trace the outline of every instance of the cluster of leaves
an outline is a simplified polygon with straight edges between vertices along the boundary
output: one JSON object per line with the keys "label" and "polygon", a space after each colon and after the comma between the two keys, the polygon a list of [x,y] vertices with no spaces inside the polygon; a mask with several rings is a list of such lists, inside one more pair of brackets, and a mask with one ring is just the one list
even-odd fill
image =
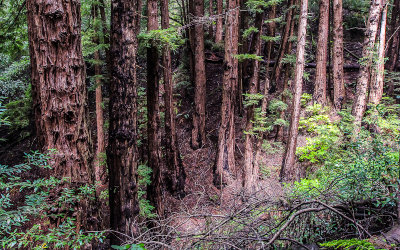
{"label": "cluster of leaves", "polygon": [[352,249],[359,250],[376,250],[375,246],[371,243],[365,240],[353,239],[345,239],[343,240],[334,240],[329,242],[321,243],[320,246],[332,249],[341,249],[348,250]]}
{"label": "cluster of leaves", "polygon": [[[4,165],[0,165],[0,247],[8,249],[18,248],[43,249],[50,248],[55,249],[66,248],[72,248],[77,249],[82,247],[95,240],[103,240],[102,233],[85,233],[81,230],[78,230],[75,219],[72,215],[77,204],[84,199],[90,199],[94,197],[95,187],[87,185],[79,187],[75,189],[67,188],[63,188],[59,196],[52,200],[51,195],[53,191],[61,188],[66,179],[58,179],[54,177],[44,178],[40,178],[33,180],[23,178],[32,170],[41,171],[49,171],[51,168],[48,163],[51,153],[45,155],[37,152],[34,152],[30,154],[26,154],[26,163],[10,167]],[[54,208],[61,208],[66,210],[66,212],[56,213],[51,213]],[[16,194],[21,196],[18,200],[19,204],[13,204]],[[59,222],[57,226],[51,223],[51,219],[57,219]]]}
{"label": "cluster of leaves", "polygon": [[14,59],[10,56],[6,54],[0,54],[0,96],[8,98],[10,101],[17,100],[22,97],[27,88],[29,84],[29,66],[30,64],[28,56],[23,56],[18,59]]}

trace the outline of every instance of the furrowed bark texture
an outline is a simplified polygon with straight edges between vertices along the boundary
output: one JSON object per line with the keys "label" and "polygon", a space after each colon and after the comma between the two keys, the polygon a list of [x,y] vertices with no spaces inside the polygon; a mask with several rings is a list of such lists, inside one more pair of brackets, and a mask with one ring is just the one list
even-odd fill
{"label": "furrowed bark texture", "polygon": [[215,43],[221,43],[223,39],[223,15],[222,17],[223,9],[223,0],[217,0],[217,19],[216,26],[215,39]]}
{"label": "furrowed bark texture", "polygon": [[57,0],[50,1],[46,0],[26,0],[31,64],[31,75],[33,104],[37,133],[43,150],[55,149],[56,151],[51,157],[50,165],[54,167],[54,176],[61,177],[70,177],[72,183],[90,183],[93,179],[92,172],[93,155],[90,136],[87,123],[87,92],[85,82],[85,66],[82,54],[81,37],[81,25],[80,0],[67,1]]}
{"label": "furrowed bark texture", "polygon": [[[160,157],[161,157],[159,137],[159,69],[159,58],[157,46],[150,40],[150,46],[147,50],[147,95],[148,127],[147,125],[148,133],[148,166],[153,170],[151,184],[148,191],[148,198],[155,207],[159,216],[163,216],[164,212],[164,207],[162,199],[162,187]],[[147,29],[149,31],[158,29],[158,15],[157,0],[148,0],[147,5],[147,14],[148,18]]]}
{"label": "furrowed bark texture", "polygon": [[[245,136],[245,143],[244,166],[244,187],[247,192],[253,192],[257,190],[257,185],[259,174],[259,167],[257,163],[255,156],[257,149],[254,149],[255,139],[253,135],[247,133]],[[261,47],[262,43],[261,38],[262,29],[264,17],[264,12],[260,13],[257,13],[255,19],[255,27],[259,30],[253,38],[254,47],[249,53],[261,56]],[[260,61],[256,60],[253,60],[252,65],[252,73],[250,81],[248,94],[252,95],[259,93]],[[245,132],[250,132],[253,128],[254,113],[255,105],[247,106],[247,116]]]}
{"label": "furrowed bark texture", "polygon": [[[192,148],[197,149],[205,145],[206,143],[205,125],[206,117],[206,81],[205,62],[204,39],[204,28],[202,23],[196,23],[194,27],[194,71],[195,93],[195,107],[193,115],[192,143]],[[199,18],[204,16],[204,0],[194,0],[190,2],[193,4],[193,14],[195,18]]]}
{"label": "furrowed bark texture", "polygon": [[[137,175],[138,160],[137,141],[137,79],[136,66],[137,68],[136,56],[138,45],[137,35],[139,31],[141,2],[139,1],[123,0],[113,0],[111,11],[111,47],[110,51],[112,62],[112,68],[110,86],[110,96],[109,113],[110,117],[109,138],[109,143],[107,151],[107,157],[109,172],[109,187],[110,221],[111,229],[124,233],[131,236],[137,234],[137,226],[134,221],[139,214]],[[121,242],[119,235],[111,238],[111,244],[120,244]]]}
{"label": "furrowed bark texture", "polygon": [[287,181],[292,182],[297,178],[296,174],[295,163],[295,155],[297,144],[298,130],[300,115],[300,111],[301,107],[300,103],[302,92],[303,75],[304,71],[305,59],[305,52],[307,24],[308,0],[301,0],[300,17],[300,21],[298,29],[297,54],[295,75],[294,84],[294,94],[292,107],[293,107],[291,119],[289,132],[289,136],[283,161],[280,176],[281,181]]}
{"label": "furrowed bark texture", "polygon": [[217,154],[214,181],[216,185],[221,185],[229,182],[235,169],[235,160],[234,156],[235,146],[235,131],[234,116],[236,92],[238,81],[238,60],[234,57],[238,52],[239,20],[238,0],[228,0],[228,8],[229,12],[226,17],[225,44],[224,72],[223,79],[222,101],[221,112],[221,123],[219,131]]}
{"label": "furrowed bark texture", "polygon": [[[171,52],[168,46],[164,46],[162,54],[163,74],[165,94],[164,98],[165,102],[165,151],[167,168],[166,179],[167,188],[171,191],[170,192],[179,196],[183,196],[186,176],[179,150],[176,130],[176,126],[173,97],[172,67],[171,64]],[[161,16],[161,23],[162,29],[169,29],[169,21],[168,0],[160,0]]]}
{"label": "furrowed bark texture", "polygon": [[363,118],[366,106],[368,88],[369,84],[370,76],[370,69],[372,61],[374,46],[379,24],[380,15],[382,8],[382,0],[372,0],[365,35],[363,46],[362,59],[363,60],[360,66],[360,71],[359,76],[357,80],[356,95],[352,110],[352,114],[355,118],[354,123],[355,127],[354,132],[354,136],[356,137],[360,131],[361,127],[362,118]]}
{"label": "furrowed bark texture", "polygon": [[327,68],[328,46],[329,21],[329,7],[330,5],[329,0],[320,0],[320,8],[319,21],[318,38],[316,60],[316,71],[315,82],[314,97],[315,102],[324,106],[325,106],[326,102],[326,96]]}
{"label": "furrowed bark texture", "polygon": [[379,40],[378,53],[378,62],[376,68],[376,79],[372,82],[370,86],[369,103],[374,105],[378,105],[381,100],[383,95],[384,79],[384,65],[385,55],[386,33],[386,27],[387,11],[386,0],[382,0],[382,6],[386,6],[383,10],[381,20]]}
{"label": "furrowed bark texture", "polygon": [[343,19],[342,4],[342,0],[333,0],[333,13],[334,17],[333,24],[333,53],[332,57],[333,69],[333,78],[334,92],[333,103],[336,110],[338,111],[341,109],[345,96],[344,80],[343,61],[344,63],[343,54]]}

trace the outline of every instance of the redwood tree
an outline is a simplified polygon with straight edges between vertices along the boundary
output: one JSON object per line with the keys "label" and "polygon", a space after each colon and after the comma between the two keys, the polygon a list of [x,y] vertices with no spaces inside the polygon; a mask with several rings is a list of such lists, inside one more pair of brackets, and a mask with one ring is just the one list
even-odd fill
{"label": "redwood tree", "polygon": [[[164,207],[162,199],[160,156],[161,158],[159,136],[159,60],[158,48],[154,41],[150,41],[150,45],[147,49],[147,104],[148,120],[147,124],[148,148],[148,164],[152,171],[151,185],[148,191],[148,197],[155,207],[156,207],[158,215],[163,216]],[[147,24],[147,31],[158,30],[158,9],[157,0],[147,0],[147,15],[148,19]]]}
{"label": "redwood tree", "polygon": [[222,17],[223,9],[223,0],[217,0],[217,19],[216,26],[215,39],[215,43],[222,43],[223,35],[223,15]]}
{"label": "redwood tree", "polygon": [[[245,131],[247,132],[245,136],[245,143],[244,166],[244,184],[245,190],[249,192],[256,191],[257,187],[256,185],[258,180],[259,172],[259,168],[257,160],[259,160],[254,157],[257,150],[254,149],[255,140],[254,136],[250,133],[253,128],[253,122],[254,118],[255,106],[251,105],[246,108],[247,113],[246,126]],[[261,36],[263,24],[264,16],[264,10],[258,10],[261,12],[257,12],[255,19],[255,26],[258,30],[253,38],[253,43],[254,45],[249,53],[259,56],[261,55],[261,47],[262,43]],[[248,94],[253,96],[259,92],[260,68],[260,60],[253,60],[251,66],[252,70]]]}
{"label": "redwood tree", "polygon": [[354,134],[356,137],[361,128],[361,122],[365,111],[367,98],[367,94],[370,78],[370,69],[373,57],[373,50],[375,45],[375,41],[379,25],[380,15],[382,8],[382,0],[372,0],[368,18],[367,27],[365,33],[362,56],[362,61],[360,69],[360,74],[357,79],[356,98],[355,98],[352,110],[352,114],[355,118],[354,123],[355,127]]}
{"label": "redwood tree", "polygon": [[[172,76],[171,53],[170,48],[166,45],[164,45],[162,52],[163,75],[165,94],[164,98],[165,104],[165,144],[167,172],[166,179],[167,186],[172,193],[180,195],[180,196],[184,194],[185,177],[186,177],[179,150],[176,130],[175,111],[173,100],[173,87]],[[162,29],[169,29],[169,21],[168,0],[160,0],[161,16],[161,23]]]}
{"label": "redwood tree", "polygon": [[238,60],[233,56],[238,54],[239,19],[239,9],[237,8],[239,4],[238,0],[227,0],[227,8],[229,12],[226,17],[225,42],[224,72],[223,79],[221,114],[221,123],[218,135],[218,144],[214,180],[217,186],[228,183],[231,179],[232,175],[235,170],[235,160],[234,156],[235,146],[235,130],[234,117],[236,90],[238,82]]}
{"label": "redwood tree", "polygon": [[[194,58],[193,62],[194,66],[195,99],[194,102],[195,106],[193,114],[192,144],[193,149],[197,149],[205,145],[206,141],[205,127],[206,115],[206,80],[205,63],[204,40],[204,28],[202,23],[196,22],[195,19],[193,39]],[[191,0],[192,7],[194,19],[204,17],[204,0]]]}
{"label": "redwood tree", "polygon": [[314,100],[318,103],[322,105],[326,105],[326,98],[327,68],[328,46],[329,21],[329,7],[330,5],[329,0],[320,0],[319,20],[318,37],[317,49],[316,60],[316,74],[315,79]]}
{"label": "redwood tree", "polygon": [[57,151],[52,155],[50,163],[54,168],[55,176],[62,177],[70,177],[72,183],[87,183],[93,181],[92,171],[93,155],[87,121],[87,93],[85,81],[85,66],[82,54],[81,35],[81,15],[80,10],[81,6],[79,0],[64,1],[60,0],[26,0],[30,52],[32,92],[33,104],[37,133],[43,150],[55,149]]}
{"label": "redwood tree", "polygon": [[301,0],[300,17],[300,22],[298,27],[297,54],[294,84],[294,94],[292,106],[292,112],[290,125],[289,132],[289,136],[282,165],[280,176],[281,180],[286,181],[293,181],[297,178],[296,174],[295,163],[295,155],[297,144],[298,130],[300,115],[300,111],[301,107],[300,103],[302,92],[303,76],[304,72],[305,60],[305,52],[306,38],[307,24],[308,4],[308,0]]}
{"label": "redwood tree", "polygon": [[[136,1],[126,0],[113,0],[111,10],[111,50],[112,68],[110,86],[110,96],[109,113],[110,117],[109,136],[109,143],[107,151],[107,157],[109,172],[109,194],[111,229],[130,235],[137,233],[137,226],[134,222],[139,213],[137,175],[138,160],[137,143],[137,90],[136,55],[138,47],[138,42],[137,35],[139,31],[141,3],[140,0]],[[120,243],[119,237],[111,237],[112,244],[116,244]]]}
{"label": "redwood tree", "polygon": [[334,17],[333,22],[333,51],[332,55],[333,71],[334,98],[333,103],[336,110],[340,110],[345,97],[344,79],[343,62],[344,62],[343,55],[343,23],[342,4],[342,0],[333,0],[333,13]]}

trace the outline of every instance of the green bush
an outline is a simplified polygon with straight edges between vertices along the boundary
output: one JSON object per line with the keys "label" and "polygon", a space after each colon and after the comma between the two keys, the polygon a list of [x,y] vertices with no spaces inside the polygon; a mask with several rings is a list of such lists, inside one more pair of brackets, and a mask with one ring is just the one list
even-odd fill
{"label": "green bush", "polygon": [[[78,249],[86,245],[95,240],[103,240],[103,233],[85,233],[81,230],[78,230],[76,222],[73,216],[78,203],[85,199],[94,199],[95,188],[89,185],[81,186],[73,189],[69,188],[62,188],[61,194],[54,199],[53,192],[62,187],[66,179],[58,179],[54,177],[32,179],[24,179],[23,176],[28,174],[30,170],[35,168],[49,171],[51,168],[48,163],[50,154],[41,154],[36,151],[30,154],[26,154],[26,163],[15,166],[10,166],[0,165],[0,247],[3,249],[14,249],[18,248],[35,249],[56,249],[67,248]],[[14,196],[19,193],[22,197],[18,198],[18,204],[13,204]],[[52,213],[52,209],[62,208],[65,212]],[[49,223],[51,219],[58,219],[60,223],[57,225]]]}

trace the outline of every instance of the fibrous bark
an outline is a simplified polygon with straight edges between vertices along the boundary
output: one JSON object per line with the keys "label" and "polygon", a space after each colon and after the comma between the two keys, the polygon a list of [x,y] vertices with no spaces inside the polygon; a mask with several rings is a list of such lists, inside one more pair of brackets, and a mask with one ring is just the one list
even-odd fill
{"label": "fibrous bark", "polygon": [[69,177],[72,183],[87,184],[94,180],[92,171],[93,155],[90,135],[88,130],[87,93],[85,82],[85,66],[82,54],[81,35],[81,17],[79,0],[64,1],[60,0],[26,0],[31,66],[31,74],[33,107],[35,116],[36,130],[43,150],[56,149],[55,153],[51,155],[50,165],[54,167],[54,176],[63,177]]}
{"label": "fibrous bark", "polygon": [[[247,192],[252,192],[256,191],[257,187],[257,183],[259,174],[259,168],[255,154],[258,149],[254,150],[255,139],[253,135],[250,133],[253,128],[254,114],[255,105],[251,105],[247,107],[247,113],[246,126],[245,131],[247,132],[245,136],[245,143],[244,166],[244,187]],[[249,53],[261,56],[261,47],[262,43],[261,38],[262,29],[264,17],[264,12],[256,13],[255,22],[255,27],[259,30],[253,38],[254,47]],[[260,61],[256,60],[253,60],[252,65],[252,73],[249,85],[249,89],[248,94],[253,95],[258,93],[259,89]]]}
{"label": "fibrous bark", "polygon": [[[193,115],[192,143],[192,148],[197,149],[205,145],[206,141],[205,127],[206,117],[206,81],[205,62],[204,39],[204,33],[203,24],[199,23],[195,23],[194,30],[193,38],[194,60],[194,69],[195,95],[195,107]],[[200,18],[204,16],[204,0],[194,0],[190,3],[194,5],[192,9],[194,18]]]}
{"label": "fibrous bark", "polygon": [[[171,52],[169,47],[165,45],[162,52],[163,75],[165,94],[164,98],[165,102],[165,145],[167,170],[166,179],[167,188],[169,189],[171,193],[176,194],[180,196],[184,195],[185,181],[186,177],[179,150],[176,130],[176,126],[173,97],[172,67],[171,62]],[[168,0],[160,0],[161,14],[161,23],[162,29],[169,29],[169,21]]]}
{"label": "fibrous bark", "polygon": [[360,74],[357,80],[356,95],[352,110],[352,114],[354,117],[354,123],[355,127],[354,132],[354,136],[357,136],[361,128],[361,122],[365,111],[367,98],[367,93],[369,84],[370,76],[370,69],[374,51],[375,41],[378,29],[381,10],[382,10],[382,0],[372,0],[367,25],[363,46],[362,59],[360,70]]}
{"label": "fibrous bark", "polygon": [[369,103],[374,105],[378,105],[381,100],[383,95],[384,79],[384,67],[385,53],[386,33],[386,29],[387,9],[386,0],[382,0],[382,6],[386,6],[383,10],[381,20],[379,40],[378,53],[378,60],[376,68],[376,78],[371,83],[370,88],[369,99]]}
{"label": "fibrous bark", "polygon": [[320,104],[324,106],[326,103],[326,98],[327,68],[328,46],[329,21],[329,0],[320,0],[320,8],[319,21],[318,38],[316,60],[316,71],[315,82],[314,97],[315,102]]}
{"label": "fibrous bark", "polygon": [[[148,140],[148,164],[152,171],[152,175],[151,184],[148,191],[148,197],[149,199],[155,207],[159,216],[163,216],[164,210],[164,205],[162,200],[161,175],[161,170],[160,159],[161,155],[160,151],[159,132],[159,61],[158,49],[154,41],[150,41],[150,45],[147,49],[147,102],[148,122],[147,126]],[[148,15],[147,30],[149,31],[158,29],[158,15],[157,0],[147,0],[147,17]]]}
{"label": "fibrous bark", "polygon": [[223,39],[223,15],[222,17],[223,9],[223,0],[217,0],[217,19],[216,26],[215,39],[215,43],[221,43]]}
{"label": "fibrous bark", "polygon": [[[141,5],[140,1],[122,0],[113,0],[111,11],[111,49],[112,69],[110,83],[109,123],[109,142],[107,150],[107,159],[109,171],[109,194],[111,229],[130,235],[137,233],[137,226],[134,221],[139,214],[137,175],[138,160],[137,143],[138,138],[137,131],[137,90],[136,56],[138,45],[137,35],[139,31],[140,13]],[[118,234],[118,237],[111,237],[111,244],[121,244],[121,239]]]}
{"label": "fibrous bark", "polygon": [[333,0],[333,13],[334,17],[333,22],[333,53],[332,57],[333,69],[333,75],[334,95],[333,100],[334,108],[339,111],[341,109],[345,96],[344,80],[343,61],[343,23],[342,4],[342,0]]}
{"label": "fibrous bark", "polygon": [[229,12],[226,17],[225,44],[224,72],[223,79],[222,101],[221,112],[221,124],[219,129],[217,154],[214,179],[215,185],[221,185],[229,182],[235,169],[235,160],[234,156],[235,144],[234,113],[235,107],[236,90],[238,82],[238,60],[234,57],[238,52],[239,20],[238,0],[228,0],[228,5]]}
{"label": "fibrous bark", "polygon": [[292,108],[292,113],[289,132],[289,136],[281,169],[280,178],[283,181],[294,181],[296,178],[295,159],[295,155],[297,144],[298,130],[300,115],[300,111],[301,107],[300,103],[302,92],[303,75],[304,71],[305,59],[305,53],[307,20],[308,4],[308,0],[301,0],[300,21],[298,29],[297,52],[296,66],[294,84],[294,94]]}

